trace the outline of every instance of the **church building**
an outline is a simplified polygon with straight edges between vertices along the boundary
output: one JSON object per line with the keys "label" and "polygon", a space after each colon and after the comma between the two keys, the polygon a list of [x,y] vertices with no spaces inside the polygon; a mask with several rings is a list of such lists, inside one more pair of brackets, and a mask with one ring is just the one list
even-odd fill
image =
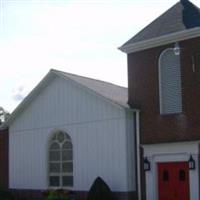
{"label": "church building", "polygon": [[77,200],[85,200],[92,184],[97,177],[101,177],[108,185],[112,191],[114,199],[119,200],[200,200],[200,194],[200,89],[200,9],[188,0],[181,0],[143,29],[119,48],[123,52],[127,54],[128,64],[128,89],[109,83],[56,70],[51,70],[37,86],[30,93],[14,111],[7,122],[0,127],[0,186],[7,188],[18,196],[29,199],[40,200],[42,191],[49,189],[57,189],[74,190]]}

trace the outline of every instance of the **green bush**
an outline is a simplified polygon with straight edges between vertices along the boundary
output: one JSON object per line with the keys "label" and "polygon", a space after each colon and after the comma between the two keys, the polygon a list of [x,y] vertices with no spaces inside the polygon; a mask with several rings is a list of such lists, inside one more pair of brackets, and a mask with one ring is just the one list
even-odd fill
{"label": "green bush", "polygon": [[108,185],[99,177],[94,181],[94,182],[90,189],[90,191],[89,191],[87,200],[113,200],[112,193]]}
{"label": "green bush", "polygon": [[72,192],[61,190],[63,189],[58,189],[60,190],[56,190],[44,191],[43,194],[44,195],[46,200],[71,200],[71,196],[70,193]]}
{"label": "green bush", "polygon": [[11,192],[7,190],[1,189],[0,190],[0,200],[14,200],[14,198]]}

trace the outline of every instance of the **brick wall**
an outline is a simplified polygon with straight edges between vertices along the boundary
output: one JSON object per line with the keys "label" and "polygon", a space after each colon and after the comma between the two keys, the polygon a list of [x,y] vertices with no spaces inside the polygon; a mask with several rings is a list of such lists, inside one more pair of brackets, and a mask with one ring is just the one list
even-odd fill
{"label": "brick wall", "polygon": [[7,129],[5,130],[0,130],[0,188],[8,188],[8,131]]}
{"label": "brick wall", "polygon": [[[182,91],[183,111],[181,114],[167,115],[164,116],[160,115],[159,106],[159,93],[158,70],[158,60],[161,52],[168,47],[173,47],[175,44],[171,44],[134,53],[128,55],[128,74],[129,96],[129,104],[134,107],[141,109],[141,142],[144,144],[153,143],[198,140],[200,139],[200,38],[196,38],[189,40],[180,42],[181,52],[181,64],[182,86]],[[195,60],[195,73],[193,70],[192,60]]]}

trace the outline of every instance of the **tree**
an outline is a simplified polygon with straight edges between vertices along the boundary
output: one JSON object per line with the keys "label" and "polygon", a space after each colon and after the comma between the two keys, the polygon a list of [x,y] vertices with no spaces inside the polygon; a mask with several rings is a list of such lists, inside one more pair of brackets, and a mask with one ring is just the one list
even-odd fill
{"label": "tree", "polygon": [[7,121],[10,116],[10,113],[6,111],[3,107],[0,107],[0,125]]}

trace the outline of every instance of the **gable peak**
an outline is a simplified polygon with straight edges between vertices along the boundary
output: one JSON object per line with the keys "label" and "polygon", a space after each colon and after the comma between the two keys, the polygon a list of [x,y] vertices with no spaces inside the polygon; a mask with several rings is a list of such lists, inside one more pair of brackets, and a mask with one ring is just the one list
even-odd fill
{"label": "gable peak", "polygon": [[[140,43],[147,43],[147,41],[159,40],[159,42],[163,38],[172,37],[173,33],[174,35],[192,31],[196,29],[200,28],[200,10],[198,7],[188,0],[181,0],[166,11],[143,29],[124,44],[120,47],[121,50],[125,52],[130,52],[128,48],[137,45],[137,51],[139,50],[138,46],[140,46]],[[142,48],[143,50],[145,49],[144,44]],[[161,45],[162,41],[158,43]]]}

